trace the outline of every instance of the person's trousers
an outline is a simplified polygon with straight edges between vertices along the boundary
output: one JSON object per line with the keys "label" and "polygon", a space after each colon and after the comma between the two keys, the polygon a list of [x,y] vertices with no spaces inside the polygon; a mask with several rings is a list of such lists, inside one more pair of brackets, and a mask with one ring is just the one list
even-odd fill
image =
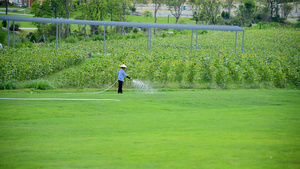
{"label": "person's trousers", "polygon": [[118,88],[118,93],[122,93],[122,87],[123,81],[118,80],[119,83]]}

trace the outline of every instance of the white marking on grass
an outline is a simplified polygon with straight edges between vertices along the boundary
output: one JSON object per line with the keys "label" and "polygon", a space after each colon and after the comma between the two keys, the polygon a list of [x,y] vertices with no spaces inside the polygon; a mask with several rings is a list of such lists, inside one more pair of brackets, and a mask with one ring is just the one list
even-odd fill
{"label": "white marking on grass", "polygon": [[119,101],[121,100],[113,99],[77,99],[61,98],[0,98],[0,100],[47,100],[62,101]]}

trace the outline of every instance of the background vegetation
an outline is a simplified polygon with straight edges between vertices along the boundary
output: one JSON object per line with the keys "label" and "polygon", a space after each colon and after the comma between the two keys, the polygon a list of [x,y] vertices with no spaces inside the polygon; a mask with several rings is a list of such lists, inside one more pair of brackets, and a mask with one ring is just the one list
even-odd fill
{"label": "background vegetation", "polygon": [[[195,46],[190,54],[190,31],[173,31],[172,35],[162,31],[152,38],[151,52],[147,53],[147,38],[142,31],[123,36],[107,35],[106,40],[106,52],[103,56],[103,36],[99,35],[79,41],[76,37],[63,42],[59,50],[55,50],[55,43],[38,44],[26,43],[16,49],[8,48],[2,49],[1,58],[1,82],[13,81],[17,83],[27,80],[43,79],[50,80],[53,87],[78,87],[103,88],[113,83],[116,79],[118,66],[124,63],[130,68],[126,72],[134,78],[152,82],[158,87],[185,88],[276,88],[299,88],[299,51],[300,45],[297,39],[300,31],[291,27],[279,28],[268,28],[263,24],[261,29],[250,29],[245,32],[244,54],[241,53],[241,33],[238,37],[237,54],[234,54],[235,33],[230,32],[214,31],[203,32],[199,31],[197,53],[195,53]],[[224,52],[218,55],[219,50]]]}
{"label": "background vegetation", "polygon": [[[1,56],[1,89],[33,86],[33,80],[45,81],[46,88],[53,87],[76,87],[103,88],[115,81],[118,66],[124,63],[131,68],[127,72],[137,79],[153,82],[157,87],[186,88],[269,88],[299,88],[299,40],[299,21],[292,23],[286,22],[286,17],[279,16],[290,3],[286,1],[272,1],[262,2],[250,0],[246,0],[240,3],[228,0],[222,3],[215,1],[199,0],[190,2],[194,10],[193,18],[182,18],[175,6],[182,8],[186,1],[174,1],[170,2],[156,1],[151,2],[155,8],[154,15],[146,10],[141,17],[136,11],[137,5],[145,2],[102,1],[96,0],[88,2],[76,1],[51,1],[47,0],[42,3],[37,1],[32,5],[32,9],[24,8],[36,17],[85,19],[90,20],[99,20],[145,22],[203,24],[227,24],[251,27],[246,29],[244,54],[241,54],[241,36],[239,34],[237,55],[234,54],[234,33],[228,32],[199,31],[197,54],[194,45],[192,54],[189,46],[191,31],[158,29],[152,39],[152,50],[148,54],[146,48],[146,38],[147,30],[142,28],[123,27],[106,27],[106,54],[103,56],[103,33],[104,27],[98,26],[68,25],[64,24],[61,28],[62,36],[62,44],[60,50],[55,50],[56,32],[56,24],[44,24],[24,25],[38,27],[37,31],[29,33],[25,31],[15,35],[15,49],[6,48],[7,33],[1,29],[0,41],[5,47]],[[168,7],[174,17],[157,17],[156,13],[164,5]],[[18,27],[22,27],[22,23],[18,23]],[[219,50],[224,52],[218,55]]]}

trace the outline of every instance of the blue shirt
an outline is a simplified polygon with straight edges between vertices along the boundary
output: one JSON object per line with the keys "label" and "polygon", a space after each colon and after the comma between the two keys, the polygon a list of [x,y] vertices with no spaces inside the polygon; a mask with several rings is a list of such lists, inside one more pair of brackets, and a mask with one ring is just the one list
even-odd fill
{"label": "blue shirt", "polygon": [[118,73],[118,80],[120,81],[124,81],[124,77],[126,77],[127,76],[124,70],[122,68]]}

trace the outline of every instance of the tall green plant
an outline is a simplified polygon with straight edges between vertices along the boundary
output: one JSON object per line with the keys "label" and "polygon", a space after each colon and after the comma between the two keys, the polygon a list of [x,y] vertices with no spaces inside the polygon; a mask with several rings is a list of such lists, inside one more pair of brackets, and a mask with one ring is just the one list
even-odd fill
{"label": "tall green plant", "polygon": [[206,21],[206,24],[211,24],[215,25],[218,24],[219,16],[218,16],[220,13],[220,2],[218,2],[215,0],[196,0],[195,4],[197,4],[198,8],[197,12],[195,14],[196,17],[196,21],[197,23],[199,19],[200,20]]}
{"label": "tall green plant", "polygon": [[1,44],[6,43],[7,38],[6,40],[7,35],[7,32],[1,29],[0,30],[0,43],[3,43]]}
{"label": "tall green plant", "polygon": [[177,23],[182,13],[183,7],[184,3],[185,5],[186,0],[170,0],[166,1],[166,2],[168,6],[168,8],[171,13],[176,19],[176,23]]}
{"label": "tall green plant", "polygon": [[288,15],[289,15],[293,8],[293,6],[287,3],[284,3],[281,7],[284,19],[285,17],[286,19]]}
{"label": "tall green plant", "polygon": [[[49,18],[53,16],[52,13],[51,8],[50,1],[46,1],[42,2],[38,1],[36,1],[32,4],[32,8],[31,13],[33,13],[35,17],[38,17]],[[42,31],[43,41],[46,42],[45,29],[45,23],[41,23],[35,22],[37,23],[34,23],[39,29],[42,28]]]}
{"label": "tall green plant", "polygon": [[[107,1],[105,0],[91,0],[90,2],[84,3],[80,5],[79,9],[81,9],[82,13],[80,17],[81,19],[103,21],[105,17],[106,17],[108,13],[107,6]],[[94,34],[95,34],[96,30],[97,32],[99,27],[98,25],[91,25],[91,33]]]}
{"label": "tall green plant", "polygon": [[237,13],[237,16],[241,17],[247,20],[251,23],[253,20],[254,15],[258,10],[257,6],[256,5],[254,0],[244,0],[242,5],[239,5]]}
{"label": "tall green plant", "polygon": [[146,12],[143,12],[143,16],[147,18],[147,24],[148,22],[148,18],[152,18],[153,15],[152,12],[148,11],[144,11]]}

